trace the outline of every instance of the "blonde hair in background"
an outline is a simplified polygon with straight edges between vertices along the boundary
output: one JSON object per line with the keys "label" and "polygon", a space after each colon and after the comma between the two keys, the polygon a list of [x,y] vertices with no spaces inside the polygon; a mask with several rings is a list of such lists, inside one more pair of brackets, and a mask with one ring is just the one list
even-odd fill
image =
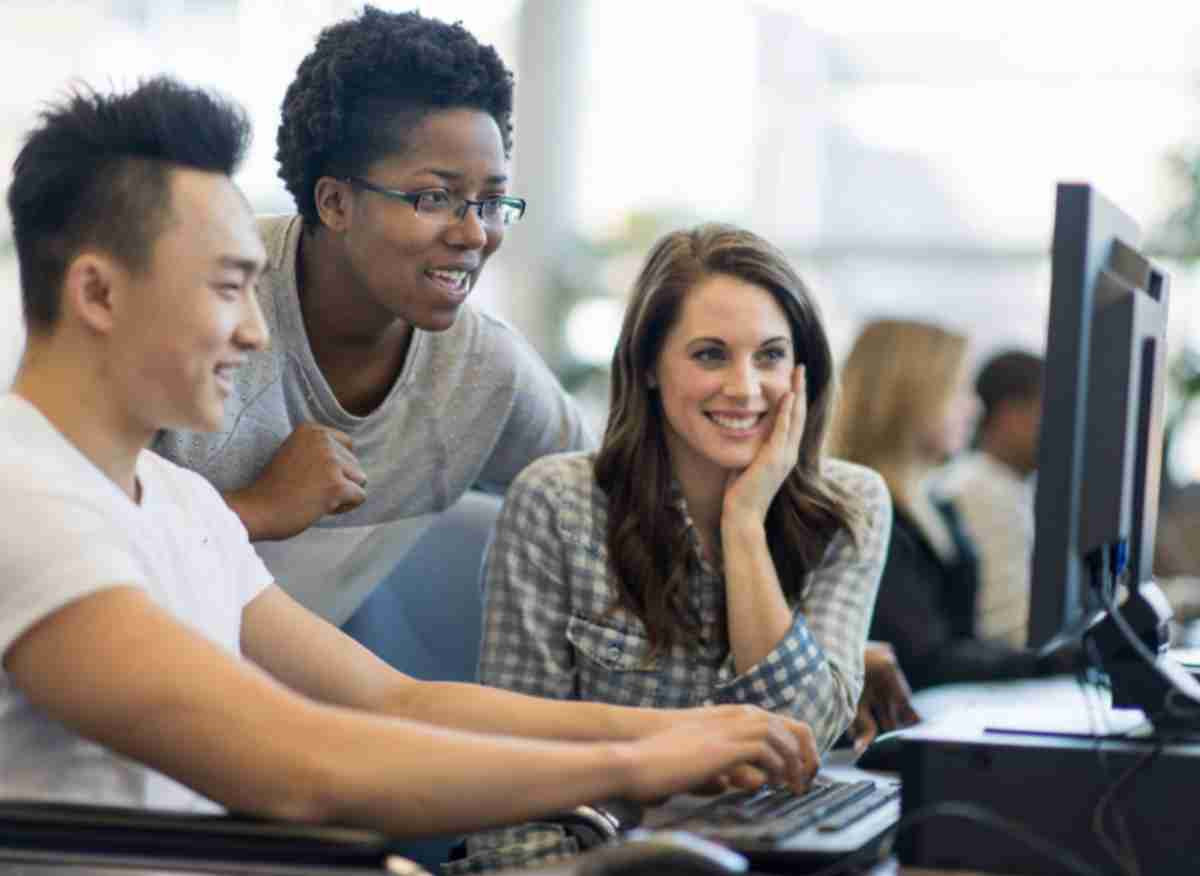
{"label": "blonde hair in background", "polygon": [[829,449],[831,455],[877,469],[888,485],[895,505],[911,509],[915,502],[909,492],[915,476],[930,464],[921,446],[931,426],[939,420],[946,405],[951,401],[966,362],[967,337],[931,323],[909,320],[885,319],[869,322],[861,331],[843,365],[841,376],[841,393],[830,430]]}

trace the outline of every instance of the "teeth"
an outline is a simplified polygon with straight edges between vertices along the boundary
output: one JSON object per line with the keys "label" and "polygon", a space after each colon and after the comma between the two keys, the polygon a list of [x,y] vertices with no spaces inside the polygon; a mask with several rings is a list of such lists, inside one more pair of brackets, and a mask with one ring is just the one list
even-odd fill
{"label": "teeth", "polygon": [[465,282],[468,272],[461,270],[430,270],[428,275],[437,280],[457,287],[461,286]]}
{"label": "teeth", "polygon": [[754,415],[743,417],[736,417],[721,415],[710,413],[708,416],[719,425],[723,427],[738,430],[746,430],[752,428],[759,420],[759,415]]}

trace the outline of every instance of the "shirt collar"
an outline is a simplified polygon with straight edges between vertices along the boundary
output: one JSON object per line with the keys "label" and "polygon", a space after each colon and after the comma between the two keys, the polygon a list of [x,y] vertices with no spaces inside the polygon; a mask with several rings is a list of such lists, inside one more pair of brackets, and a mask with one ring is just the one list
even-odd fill
{"label": "shirt collar", "polygon": [[704,552],[698,529],[688,509],[686,500],[679,482],[673,477],[671,481],[669,493],[669,504],[683,519],[687,539],[692,558],[706,574],[717,576],[721,574],[720,570],[722,566],[720,553],[721,547],[719,543],[715,546],[717,554],[717,564],[710,563]]}

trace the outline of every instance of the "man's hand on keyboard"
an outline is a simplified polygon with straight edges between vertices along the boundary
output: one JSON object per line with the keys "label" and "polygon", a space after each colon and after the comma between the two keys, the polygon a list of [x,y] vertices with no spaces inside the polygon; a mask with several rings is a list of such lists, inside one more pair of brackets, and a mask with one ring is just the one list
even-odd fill
{"label": "man's hand on keyboard", "polygon": [[864,655],[865,670],[863,691],[850,731],[856,751],[861,752],[878,734],[917,723],[920,719],[911,702],[911,689],[897,661],[891,645],[885,642],[868,642]]}
{"label": "man's hand on keyboard", "polygon": [[671,794],[709,785],[715,777],[730,785],[755,787],[764,783],[783,784],[801,793],[807,788],[821,763],[812,732],[807,724],[751,706],[719,706],[694,711],[666,730],[630,743],[634,753],[634,786],[631,796],[640,801],[653,801]]}

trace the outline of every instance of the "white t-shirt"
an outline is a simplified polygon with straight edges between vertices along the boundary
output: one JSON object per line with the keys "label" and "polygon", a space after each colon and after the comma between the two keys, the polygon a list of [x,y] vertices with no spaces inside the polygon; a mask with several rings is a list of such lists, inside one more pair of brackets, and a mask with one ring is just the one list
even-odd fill
{"label": "white t-shirt", "polygon": [[983,451],[974,451],[951,463],[944,472],[936,487],[937,494],[953,501],[978,552],[980,568],[980,587],[976,605],[976,628],[981,638],[1002,640],[1015,647],[1025,647],[1030,597],[1030,570],[1034,536],[1033,479],[1021,476],[1013,469]]}
{"label": "white t-shirt", "polygon": [[[271,583],[271,577],[251,547],[241,523],[206,480],[145,450],[136,461],[142,503],[137,505],[25,400],[10,393],[0,396],[0,623],[0,656],[31,626],[72,601],[114,585],[139,585],[160,606],[233,654],[239,654],[241,616],[244,606]],[[197,811],[217,810],[216,804],[168,778],[86,740],[31,705],[0,666],[0,797],[73,801]]]}

